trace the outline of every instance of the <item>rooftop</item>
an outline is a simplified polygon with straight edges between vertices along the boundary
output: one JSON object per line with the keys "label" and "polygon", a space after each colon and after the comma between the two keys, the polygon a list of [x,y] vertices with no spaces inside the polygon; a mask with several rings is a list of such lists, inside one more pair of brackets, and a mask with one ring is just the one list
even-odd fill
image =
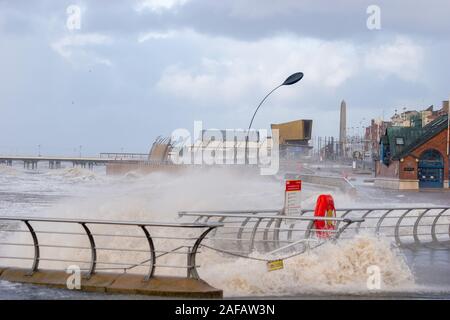
{"label": "rooftop", "polygon": [[380,142],[385,145],[389,145],[390,157],[391,160],[398,160],[406,156],[415,149],[426,142],[439,133],[447,128],[448,124],[448,115],[444,114],[423,127],[388,127],[384,136],[381,137]]}

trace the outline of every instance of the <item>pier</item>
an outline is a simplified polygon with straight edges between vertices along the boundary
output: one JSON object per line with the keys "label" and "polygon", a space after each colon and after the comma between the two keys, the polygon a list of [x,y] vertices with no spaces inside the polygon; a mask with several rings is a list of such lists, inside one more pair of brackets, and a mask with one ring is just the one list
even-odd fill
{"label": "pier", "polygon": [[134,153],[100,153],[99,157],[81,157],[59,156],[23,156],[11,155],[13,156],[0,155],[0,164],[5,164],[8,166],[12,166],[14,162],[23,162],[23,167],[26,169],[37,170],[39,162],[47,162],[50,169],[60,169],[63,162],[67,163],[71,163],[73,167],[78,167],[91,169],[95,166],[104,165],[111,163],[136,163],[145,162],[148,158],[148,154]]}

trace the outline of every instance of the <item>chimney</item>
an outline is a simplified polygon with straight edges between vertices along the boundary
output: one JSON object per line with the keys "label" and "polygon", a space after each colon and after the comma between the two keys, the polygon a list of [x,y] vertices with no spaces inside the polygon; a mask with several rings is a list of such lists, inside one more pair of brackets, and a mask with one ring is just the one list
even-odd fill
{"label": "chimney", "polygon": [[445,101],[443,101],[442,106],[443,111],[447,113],[449,113],[449,101],[447,100]]}

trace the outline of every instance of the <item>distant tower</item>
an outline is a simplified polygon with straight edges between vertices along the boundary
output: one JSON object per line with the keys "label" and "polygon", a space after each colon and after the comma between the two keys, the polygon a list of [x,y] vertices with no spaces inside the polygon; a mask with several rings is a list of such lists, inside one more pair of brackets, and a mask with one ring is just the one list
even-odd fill
{"label": "distant tower", "polygon": [[340,154],[342,157],[345,153],[346,137],[347,136],[346,131],[346,103],[344,99],[341,103],[340,112],[340,131],[339,138],[340,150]]}

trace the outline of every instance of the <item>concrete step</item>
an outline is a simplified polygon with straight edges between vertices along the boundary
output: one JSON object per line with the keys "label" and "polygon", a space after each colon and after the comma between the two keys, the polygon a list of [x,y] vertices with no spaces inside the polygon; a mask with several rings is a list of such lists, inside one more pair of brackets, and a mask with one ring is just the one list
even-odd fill
{"label": "concrete step", "polygon": [[[155,296],[195,298],[202,298],[207,299],[223,297],[223,291],[215,288],[211,286],[201,279],[161,276],[156,276],[147,281],[144,280],[144,275],[139,274],[125,274],[107,273],[95,273],[88,279],[82,276],[81,283],[81,290],[85,291],[98,292],[128,294],[137,294]],[[63,271],[49,270],[40,270],[29,276],[29,270],[14,268],[0,268],[0,279],[6,281],[33,284],[34,285],[44,285],[57,288],[67,289],[67,280],[70,275]]]}

